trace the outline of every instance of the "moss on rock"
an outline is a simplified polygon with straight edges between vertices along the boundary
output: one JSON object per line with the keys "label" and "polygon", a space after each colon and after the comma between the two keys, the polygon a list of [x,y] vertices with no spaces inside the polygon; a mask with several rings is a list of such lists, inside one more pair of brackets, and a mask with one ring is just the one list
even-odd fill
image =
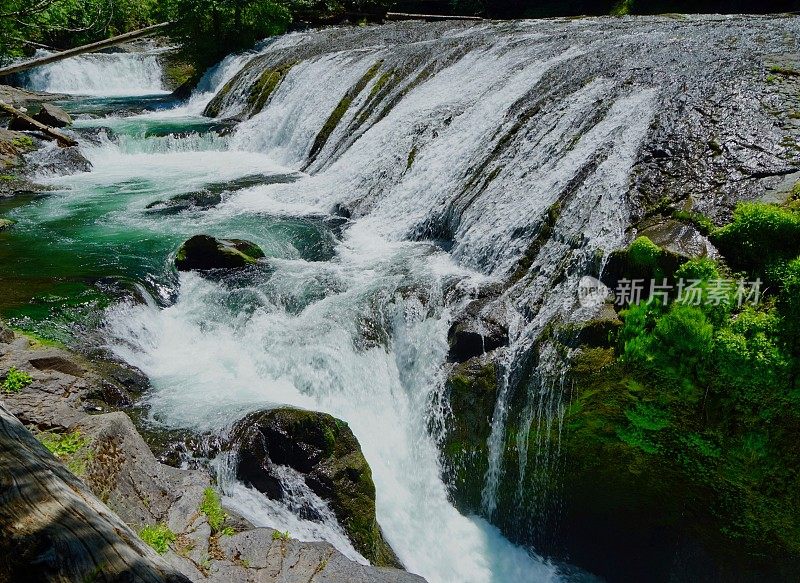
{"label": "moss on rock", "polygon": [[379,71],[383,63],[383,60],[379,60],[365,73],[353,87],[349,89],[345,95],[337,105],[326,121],[316,138],[309,155],[310,160],[314,159],[322,149],[352,103]]}
{"label": "moss on rock", "polygon": [[179,249],[176,255],[175,262],[176,267],[179,271],[225,269],[233,269],[240,268],[255,264],[259,258],[265,257],[263,251],[256,245],[248,241],[235,239],[227,240],[214,238],[207,235],[196,235],[185,242]]}
{"label": "moss on rock", "polygon": [[465,512],[474,512],[480,508],[481,492],[484,476],[488,467],[488,455],[487,442],[491,429],[491,422],[498,390],[497,368],[491,356],[485,354],[454,366],[447,380],[447,389],[452,416],[442,447],[448,482],[456,493],[456,505]]}
{"label": "moss on rock", "polygon": [[401,566],[390,547],[383,538],[375,514],[375,489],[370,468],[361,451],[359,443],[346,423],[327,414],[292,408],[283,408],[253,413],[237,424],[232,433],[232,442],[239,455],[237,477],[272,497],[280,498],[283,494],[278,477],[275,473],[275,465],[288,466],[301,473],[310,489],[329,503],[338,520],[359,552],[376,566]]}
{"label": "moss on rock", "polygon": [[294,62],[289,62],[275,68],[265,70],[254,84],[250,88],[247,99],[248,107],[248,114],[254,115],[261,111],[294,64]]}

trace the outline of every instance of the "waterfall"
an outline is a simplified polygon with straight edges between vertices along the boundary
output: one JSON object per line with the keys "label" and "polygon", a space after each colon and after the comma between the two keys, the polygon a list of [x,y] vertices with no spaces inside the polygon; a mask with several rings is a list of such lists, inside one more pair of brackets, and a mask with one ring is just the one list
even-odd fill
{"label": "waterfall", "polygon": [[[153,95],[168,93],[163,84],[161,66],[157,52],[141,52],[94,53],[73,57],[35,68],[22,75],[26,86],[31,90],[68,94],[100,97]],[[37,58],[50,53],[40,49],[36,54]]]}
{"label": "waterfall", "polygon": [[[548,474],[558,472],[560,423],[570,394],[565,371],[570,352],[552,336],[557,325],[583,322],[595,314],[577,303],[578,281],[585,275],[598,276],[607,254],[629,242],[633,222],[668,183],[648,152],[664,126],[702,133],[702,124],[683,120],[686,87],[720,97],[741,91],[735,79],[752,61],[727,56],[751,44],[711,46],[740,21],[709,18],[701,35],[687,22],[664,18],[638,21],[589,19],[479,23],[408,23],[293,33],[228,58],[207,74],[187,104],[131,117],[78,122],[113,128],[118,138],[83,147],[93,172],[49,180],[58,192],[27,212],[51,219],[74,215],[86,228],[88,254],[147,281],[160,302],[116,303],[106,314],[110,350],[148,374],[154,388],[147,396],[151,423],[223,434],[247,413],[284,404],[327,412],[347,422],[360,443],[375,480],[377,516],[386,538],[406,567],[433,582],[563,581],[563,572],[535,552],[537,522],[548,513]],[[494,355],[500,371],[495,405],[487,430],[485,475],[477,476],[481,501],[462,515],[443,476],[442,432],[447,424],[448,329],[462,308],[480,292],[507,315],[509,344]],[[324,505],[287,469],[288,502],[276,503],[235,481],[227,459],[216,459],[225,500],[256,524],[273,526],[307,539],[327,539],[349,556],[361,561]],[[251,240],[267,252],[262,266],[237,278],[208,278],[170,270],[177,244],[199,232]],[[107,55],[85,58],[68,87],[67,62],[52,66],[60,73],[39,77],[39,88],[89,94],[103,90],[100,62],[146,69],[147,55]],[[226,182],[219,205],[164,217],[147,212],[152,202]],[[199,112],[240,121],[231,135],[216,135]],[[160,88],[160,81],[137,69],[140,81],[124,80],[129,93]],[[766,126],[753,100],[741,102],[751,115],[737,115],[738,123]],[[180,134],[149,136],[147,128],[182,123]],[[297,509],[310,506],[324,519],[314,525],[297,517]],[[116,254],[96,251],[97,239],[117,244]],[[702,203],[702,189],[690,192]]]}

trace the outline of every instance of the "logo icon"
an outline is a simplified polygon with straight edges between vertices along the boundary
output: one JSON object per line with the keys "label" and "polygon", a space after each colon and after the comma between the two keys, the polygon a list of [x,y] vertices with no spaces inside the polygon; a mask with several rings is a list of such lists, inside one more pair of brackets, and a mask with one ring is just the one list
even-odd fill
{"label": "logo icon", "polygon": [[594,308],[604,303],[606,299],[613,296],[612,291],[598,279],[590,276],[585,276],[580,279],[578,286],[578,298],[580,306],[584,308]]}

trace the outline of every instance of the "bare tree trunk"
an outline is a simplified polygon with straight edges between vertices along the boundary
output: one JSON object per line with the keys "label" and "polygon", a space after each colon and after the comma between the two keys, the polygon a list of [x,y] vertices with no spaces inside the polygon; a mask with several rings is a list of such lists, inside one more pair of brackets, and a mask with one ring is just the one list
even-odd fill
{"label": "bare tree trunk", "polygon": [[10,105],[0,101],[0,110],[4,111],[13,117],[20,119],[52,139],[57,141],[60,146],[74,146],[78,144],[75,140],[56,130],[38,121]]}
{"label": "bare tree trunk", "polygon": [[2,544],[0,555],[0,581],[121,581],[143,583],[189,583],[187,579],[168,564],[90,492],[88,488],[64,467],[16,418],[0,404],[0,540]]}

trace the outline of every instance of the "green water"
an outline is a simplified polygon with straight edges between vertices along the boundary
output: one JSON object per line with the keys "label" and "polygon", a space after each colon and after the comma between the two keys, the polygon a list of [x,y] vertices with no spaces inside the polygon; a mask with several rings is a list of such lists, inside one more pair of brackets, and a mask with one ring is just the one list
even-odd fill
{"label": "green water", "polygon": [[[42,195],[26,195],[0,200],[0,216],[18,221],[12,228],[0,233],[0,315],[13,325],[65,343],[72,343],[77,332],[91,331],[100,324],[104,307],[142,285],[161,303],[169,303],[177,288],[177,275],[173,266],[174,254],[182,241],[195,234],[205,233],[220,237],[243,238],[259,244],[270,259],[328,260],[333,254],[336,233],[320,219],[287,218],[239,212],[225,203],[234,191],[265,183],[292,182],[298,175],[277,166],[262,155],[228,151],[227,141],[219,125],[204,118],[158,112],[126,116],[101,117],[108,109],[124,107],[122,99],[69,102],[69,109],[81,115],[75,125],[91,133],[82,143],[82,151],[93,164],[92,172],[42,180],[55,190]],[[170,216],[147,209],[148,204],[202,189],[222,194],[222,204],[212,209],[188,209]],[[109,128],[98,138],[97,128]],[[130,107],[141,107],[138,99]]]}

